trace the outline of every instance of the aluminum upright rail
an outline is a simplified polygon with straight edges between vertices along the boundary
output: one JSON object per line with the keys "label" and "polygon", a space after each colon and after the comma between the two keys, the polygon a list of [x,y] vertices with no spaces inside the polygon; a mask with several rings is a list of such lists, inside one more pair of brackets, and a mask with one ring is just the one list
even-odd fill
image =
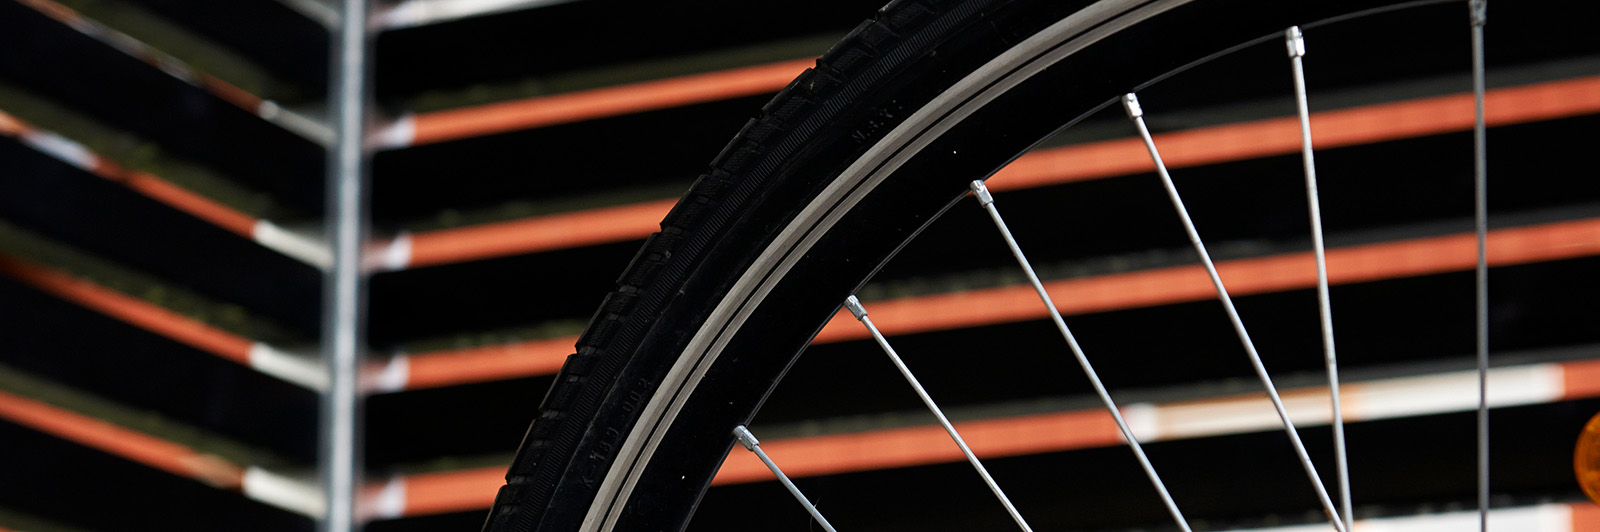
{"label": "aluminum upright rail", "polygon": [[320,470],[327,507],[318,529],[325,532],[348,532],[359,529],[356,494],[362,480],[360,465],[361,394],[358,381],[363,348],[365,281],[362,259],[368,228],[365,193],[368,153],[364,141],[368,102],[368,73],[367,56],[371,40],[367,30],[367,0],[342,0],[343,13],[336,33],[330,102],[338,142],[330,153],[324,220],[333,255],[332,267],[325,273],[323,351],[329,374],[329,385],[322,402]]}

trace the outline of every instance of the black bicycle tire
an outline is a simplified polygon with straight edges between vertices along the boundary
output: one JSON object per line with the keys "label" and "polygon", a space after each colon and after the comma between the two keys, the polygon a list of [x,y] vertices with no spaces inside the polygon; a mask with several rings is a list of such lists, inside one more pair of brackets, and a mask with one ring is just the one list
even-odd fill
{"label": "black bicycle tire", "polygon": [[[1158,4],[1174,4],[1151,19],[1177,25],[1182,10],[1201,4],[1215,10],[1254,5],[1254,17],[1228,25],[1230,37],[1211,37],[1220,49],[1287,25],[1404,2],[1330,0],[1268,9],[1250,0],[1104,0],[1067,3],[1041,0],[901,1],[885,6],[780,93],[738,133],[641,248],[618,281],[619,289],[608,295],[555,380],[520,447],[484,527],[488,531],[572,530],[581,524],[601,483],[594,475],[612,467],[621,437],[636,425],[641,407],[690,340],[683,324],[701,319],[728,296],[732,278],[744,273],[769,242],[834,179],[832,175],[807,173],[818,168],[839,169],[860,159],[867,148],[945,88],[1036,31],[1081,7],[1121,4],[1127,12]],[[628,500],[634,514],[648,516],[649,528],[676,530],[685,525],[716,466],[702,467],[708,456],[718,461],[734,443],[728,428],[747,420],[806,343],[856,286],[948,205],[963,196],[965,181],[988,175],[1060,125],[1058,117],[1025,126],[992,149],[952,161],[938,191],[896,200],[897,212],[872,214],[879,225],[868,235],[833,236],[835,247],[848,250],[818,261],[856,262],[831,265],[846,278],[796,301],[781,334],[766,334],[781,353],[759,363],[745,362],[749,390],[727,392],[757,397],[729,411],[703,415],[716,421],[702,458],[685,460],[696,478],[685,476],[682,490],[650,490],[652,501]],[[1204,56],[1179,56],[1132,69],[1090,91],[1108,97],[1127,92]],[[1073,117],[1080,117],[1110,100],[1079,102]],[[1015,113],[998,102],[981,111],[991,117]],[[929,146],[911,158],[942,152]],[[1121,50],[1110,47],[1101,61]]]}

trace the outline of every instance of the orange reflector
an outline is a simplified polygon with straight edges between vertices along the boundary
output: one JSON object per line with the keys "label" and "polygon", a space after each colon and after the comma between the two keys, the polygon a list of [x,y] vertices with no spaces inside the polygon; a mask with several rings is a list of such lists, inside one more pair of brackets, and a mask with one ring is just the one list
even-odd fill
{"label": "orange reflector", "polygon": [[1574,466],[1578,482],[1586,494],[1596,503],[1600,503],[1600,414],[1598,414],[1587,423],[1579,437],[1574,454]]}

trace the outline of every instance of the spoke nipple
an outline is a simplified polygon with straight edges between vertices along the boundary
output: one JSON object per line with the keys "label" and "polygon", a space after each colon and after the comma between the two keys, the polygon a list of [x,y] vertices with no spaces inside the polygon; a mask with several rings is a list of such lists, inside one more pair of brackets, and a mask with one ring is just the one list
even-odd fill
{"label": "spoke nipple", "polygon": [[1128,116],[1132,119],[1136,119],[1141,118],[1143,114],[1142,109],[1136,96],[1134,93],[1126,93],[1121,99]]}
{"label": "spoke nipple", "polygon": [[760,443],[752,433],[743,425],[739,425],[734,428],[733,433],[738,441],[749,451],[754,452]]}
{"label": "spoke nipple", "polygon": [[854,315],[856,319],[861,320],[867,316],[867,312],[856,297],[857,296],[852,295],[847,297],[845,303],[845,307]]}
{"label": "spoke nipple", "polygon": [[982,180],[974,180],[969,187],[977,198],[982,206],[986,206],[993,203],[993,197]]}
{"label": "spoke nipple", "polygon": [[1306,53],[1304,40],[1302,32],[1298,26],[1293,26],[1286,31],[1286,43],[1290,57],[1303,57]]}
{"label": "spoke nipple", "polygon": [[1473,26],[1484,26],[1486,23],[1486,12],[1487,0],[1470,0],[1469,7],[1471,11],[1471,18]]}

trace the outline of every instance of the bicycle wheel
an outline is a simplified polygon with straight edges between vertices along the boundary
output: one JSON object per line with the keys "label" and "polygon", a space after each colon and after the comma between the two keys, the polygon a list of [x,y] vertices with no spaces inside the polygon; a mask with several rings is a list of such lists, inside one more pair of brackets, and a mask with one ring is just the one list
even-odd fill
{"label": "bicycle wheel", "polygon": [[943,210],[967,195],[969,182],[984,178],[1058,129],[1117,102],[1117,97],[1243,43],[1281,37],[1283,29],[1356,13],[1430,2],[1351,0],[1284,2],[1237,0],[1111,0],[1068,2],[1045,0],[977,0],[964,2],[898,1],[864,23],[768,104],[734,139],[644,245],[595,316],[545,399],[507,475],[485,528],[492,531],[682,529],[734,441],[729,430],[748,421],[799,353],[852,292]]}

